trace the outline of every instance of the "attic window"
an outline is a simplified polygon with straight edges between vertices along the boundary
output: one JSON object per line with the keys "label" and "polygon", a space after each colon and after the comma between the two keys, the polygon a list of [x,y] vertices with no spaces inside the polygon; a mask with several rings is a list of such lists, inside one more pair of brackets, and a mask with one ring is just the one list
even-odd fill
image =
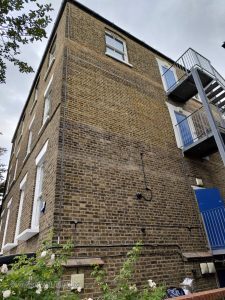
{"label": "attic window", "polygon": [[52,43],[49,51],[48,64],[48,68],[50,68],[50,67],[54,61],[55,60],[56,44],[56,37],[55,37]]}

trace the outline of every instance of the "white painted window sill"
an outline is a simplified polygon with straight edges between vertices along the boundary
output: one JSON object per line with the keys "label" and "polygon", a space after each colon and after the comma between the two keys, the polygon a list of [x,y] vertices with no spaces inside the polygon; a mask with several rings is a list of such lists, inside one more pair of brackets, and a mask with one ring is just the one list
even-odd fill
{"label": "white painted window sill", "polygon": [[47,78],[54,63],[55,59],[55,56],[51,61],[51,62],[48,67],[48,68],[44,77],[45,82]]}
{"label": "white painted window sill", "polygon": [[39,233],[39,228],[31,228],[29,229],[24,230],[21,234],[20,234],[15,238],[18,240],[25,241],[31,238],[37,234]]}
{"label": "white painted window sill", "polygon": [[124,64],[130,67],[133,67],[133,65],[123,60],[117,58],[110,54],[106,52],[105,53],[106,55]]}
{"label": "white painted window sill", "polygon": [[15,243],[7,243],[7,244],[3,246],[3,251],[8,251],[14,248],[19,244]]}

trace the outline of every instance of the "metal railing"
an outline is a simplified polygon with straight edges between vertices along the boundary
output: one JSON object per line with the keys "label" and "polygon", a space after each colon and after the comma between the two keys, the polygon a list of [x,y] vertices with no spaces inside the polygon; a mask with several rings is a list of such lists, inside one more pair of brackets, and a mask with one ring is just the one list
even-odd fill
{"label": "metal railing", "polygon": [[[190,48],[180,57],[179,57],[177,61],[168,68],[167,69],[162,75],[162,76],[167,84],[167,92],[173,89],[174,89],[178,82],[185,79],[190,73],[192,68],[196,66],[197,66],[206,72],[210,74],[214,78],[216,77],[216,73],[221,77],[221,81],[222,79],[225,84],[225,81],[221,75],[217,72],[215,73],[215,69],[212,66],[209,60],[191,48]],[[170,75],[170,73],[175,67],[177,78],[177,79],[173,80],[169,79]]]}
{"label": "metal railing", "polygon": [[[206,138],[212,135],[212,131],[209,123],[208,120],[206,112],[203,106],[202,107],[192,113],[186,117],[183,114],[183,119],[175,125],[176,131],[180,141],[180,148],[184,149],[193,145],[201,140]],[[219,128],[223,128],[225,131],[225,122],[221,114],[216,108],[216,107],[212,105],[211,109],[215,120]]]}
{"label": "metal railing", "polygon": [[225,80],[219,72],[213,67],[212,66],[213,70],[213,71],[215,75],[216,79],[223,87],[225,90]]}
{"label": "metal railing", "polygon": [[217,208],[211,209],[201,213],[208,238],[212,250],[214,250],[225,249],[225,208],[222,206]]}

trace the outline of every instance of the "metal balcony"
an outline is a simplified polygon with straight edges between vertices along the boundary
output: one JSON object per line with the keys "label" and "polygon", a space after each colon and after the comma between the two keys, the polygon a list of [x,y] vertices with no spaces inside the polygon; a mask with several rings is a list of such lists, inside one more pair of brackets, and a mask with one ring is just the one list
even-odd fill
{"label": "metal balcony", "polygon": [[[167,84],[167,88],[166,92],[168,97],[170,97],[172,100],[184,103],[185,102],[197,94],[198,92],[191,70],[193,69],[197,69],[202,84],[204,88],[208,87],[212,83],[216,81],[218,83],[215,87],[211,86],[214,90],[220,83],[225,90],[225,81],[223,77],[219,74],[211,64],[209,60],[194,50],[190,48],[175,62],[175,63],[162,74],[162,76]],[[174,72],[175,70],[176,76],[171,81],[171,72]]]}
{"label": "metal balcony", "polygon": [[[218,151],[217,145],[211,128],[203,105],[201,108],[195,111],[181,121],[176,124],[175,126],[179,139],[180,148],[183,150],[184,154],[199,158],[207,156],[217,151]],[[217,109],[212,105],[212,110],[215,121],[217,125],[218,130],[219,130],[224,142],[225,142],[225,122],[223,117]]]}
{"label": "metal balcony", "polygon": [[188,154],[189,153],[199,157],[206,156],[218,150],[219,152],[225,167],[225,138],[224,140],[225,128],[224,122],[225,114],[225,80],[213,67],[208,59],[201,55],[197,52],[190,48],[169,68],[163,67],[165,71],[162,75],[164,83],[168,87],[166,92],[169,99],[183,103],[190,99],[198,93],[202,102],[205,113],[196,113],[185,121],[182,115],[177,115],[177,121],[181,123],[177,127],[181,134],[181,143],[183,151]]}

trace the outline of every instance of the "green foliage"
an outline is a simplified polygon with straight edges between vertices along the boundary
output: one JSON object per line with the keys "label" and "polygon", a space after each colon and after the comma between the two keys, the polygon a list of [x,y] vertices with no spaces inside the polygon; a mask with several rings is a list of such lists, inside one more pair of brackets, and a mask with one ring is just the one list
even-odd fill
{"label": "green foliage", "polygon": [[[0,159],[0,194],[3,193],[4,188],[4,184],[2,182],[4,179],[4,174],[6,171],[5,166],[1,161]],[[8,150],[4,149],[6,148],[0,147],[0,157],[5,154],[5,152]],[[0,131],[0,135],[2,134]]]}
{"label": "green foliage", "polygon": [[18,256],[15,262],[11,264],[8,271],[6,265],[2,266],[0,274],[0,299],[19,300],[32,300],[39,299],[48,300],[63,299],[70,300],[68,299],[78,300],[78,295],[67,288],[62,294],[60,280],[61,279],[63,270],[62,263],[66,261],[70,253],[73,246],[71,243],[66,243],[63,247],[55,249],[53,253],[46,244],[37,252],[35,257],[28,258],[26,255]]}
{"label": "green foliage", "polygon": [[[51,4],[46,4],[42,5],[38,3],[38,0],[17,0],[13,1],[3,0],[1,2],[0,27],[0,83],[5,82],[6,78],[6,62],[7,60],[11,62],[15,65],[19,67],[20,72],[28,73],[33,71],[32,67],[25,62],[20,60],[18,56],[21,52],[20,47],[29,43],[33,43],[35,41],[39,41],[46,37],[46,28],[52,20],[48,14],[52,9]],[[35,6],[34,9],[28,9],[31,5],[31,7]]]}
{"label": "green foliage", "polygon": [[[68,243],[60,247],[48,246],[46,242],[45,245],[37,252],[35,257],[28,258],[24,255],[17,257],[16,261],[11,266],[9,272],[6,265],[3,265],[0,271],[0,300],[4,299],[15,300],[34,300],[38,299],[47,300],[76,300],[80,299],[78,289],[70,290],[61,285],[61,280],[63,272],[62,264],[66,261],[71,254],[71,250],[74,244]],[[136,264],[141,252],[142,244],[138,242],[134,248],[127,253],[127,258],[118,274],[110,285],[106,281],[107,273],[98,267],[95,267],[92,273],[102,291],[102,296],[96,299],[89,298],[88,300],[161,300],[165,294],[165,290],[162,286],[156,287],[156,285],[151,279],[148,284],[143,288],[138,289],[132,280]]]}
{"label": "green foliage", "polygon": [[128,252],[126,261],[124,263],[119,273],[115,278],[114,282],[109,285],[106,280],[107,273],[97,266],[94,269],[92,273],[96,280],[102,292],[102,296],[97,300],[161,300],[165,294],[165,288],[161,286],[157,287],[155,283],[151,280],[149,280],[149,284],[143,289],[138,290],[138,289],[134,283],[132,283],[132,276],[135,270],[135,266],[137,262],[141,252],[142,247],[142,243],[138,242],[133,248],[132,250]]}

